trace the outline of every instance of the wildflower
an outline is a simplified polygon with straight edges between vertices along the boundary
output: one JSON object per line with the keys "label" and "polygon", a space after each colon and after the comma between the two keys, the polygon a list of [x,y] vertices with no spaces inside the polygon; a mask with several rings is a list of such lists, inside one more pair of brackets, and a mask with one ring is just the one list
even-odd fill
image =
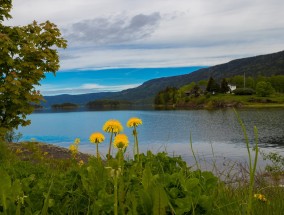
{"label": "wildflower", "polygon": [[117,147],[119,149],[123,149],[127,147],[129,143],[128,138],[125,134],[119,134],[115,137],[114,142],[115,143],[113,143],[115,147]]}
{"label": "wildflower", "polygon": [[90,138],[90,142],[92,143],[96,143],[97,144],[103,142],[105,138],[104,135],[98,132],[91,134],[89,140]]}
{"label": "wildflower", "polygon": [[69,146],[69,149],[71,152],[73,159],[75,159],[78,152],[78,145],[72,144]]}
{"label": "wildflower", "polygon": [[138,118],[134,117],[132,118],[130,118],[127,123],[127,127],[136,127],[140,125],[142,125],[142,120]]}
{"label": "wildflower", "polygon": [[263,194],[254,194],[254,199],[255,197],[258,201],[259,200],[263,202],[267,202],[267,200]]}
{"label": "wildflower", "polygon": [[81,167],[84,163],[83,159],[82,161],[81,159],[78,163],[79,166]]}
{"label": "wildflower", "polygon": [[72,144],[69,146],[69,150],[73,153],[73,152],[77,152],[78,151],[78,147],[76,145]]}
{"label": "wildflower", "polygon": [[137,155],[137,159],[139,160],[139,151],[138,140],[138,136],[136,128],[140,125],[142,125],[142,121],[141,119],[136,117],[133,117],[128,120],[127,125],[128,127],[132,127],[133,129],[134,143],[133,154],[135,159],[135,155]]}
{"label": "wildflower", "polygon": [[25,198],[29,197],[27,196],[23,195],[21,196],[17,196],[17,203],[24,205],[25,201]]}
{"label": "wildflower", "polygon": [[99,158],[99,155],[98,144],[104,141],[105,138],[104,135],[98,132],[94,132],[96,133],[91,134],[89,140],[90,138],[90,141],[91,143],[95,143],[96,144],[97,158]]}
{"label": "wildflower", "polygon": [[111,133],[110,141],[109,145],[108,154],[108,160],[110,159],[111,155],[111,149],[113,134],[117,134],[121,132],[122,130],[123,132],[123,127],[119,121],[117,120],[112,119],[110,120],[109,120],[104,124],[103,129],[106,132]]}
{"label": "wildflower", "polygon": [[119,121],[117,120],[112,119],[110,120],[109,120],[104,124],[103,129],[105,132],[112,133],[119,133],[123,131],[123,127]]}
{"label": "wildflower", "polygon": [[76,138],[74,141],[74,142],[77,146],[80,142],[80,138]]}
{"label": "wildflower", "polygon": [[48,152],[44,152],[43,154],[44,156],[48,155]]}

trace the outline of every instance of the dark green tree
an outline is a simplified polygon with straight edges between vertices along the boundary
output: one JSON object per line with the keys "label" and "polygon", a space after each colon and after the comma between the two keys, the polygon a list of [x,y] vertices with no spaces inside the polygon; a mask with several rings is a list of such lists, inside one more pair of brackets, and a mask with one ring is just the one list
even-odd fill
{"label": "dark green tree", "polygon": [[245,79],[246,85],[245,83],[246,87],[247,88],[255,89],[255,81],[253,77],[250,76]]}
{"label": "dark green tree", "polygon": [[201,89],[200,89],[199,85],[195,85],[192,90],[193,91],[191,91],[194,96],[195,97],[199,97],[201,93]]}
{"label": "dark green tree", "polygon": [[221,82],[220,91],[222,93],[226,93],[230,91],[230,86],[229,88],[228,83],[226,79],[224,77]]}
{"label": "dark green tree", "polygon": [[238,75],[237,76],[233,76],[235,77],[230,78],[229,82],[232,84],[236,85],[237,88],[243,88],[244,86],[244,76]]}
{"label": "dark green tree", "polygon": [[274,89],[275,89],[276,92],[284,93],[284,75],[276,75],[278,76],[274,76],[270,77],[269,81]]}
{"label": "dark green tree", "polygon": [[177,88],[173,87],[167,87],[166,89],[159,92],[158,93],[156,96],[154,101],[156,105],[171,105],[176,103],[177,102],[178,92]]}
{"label": "dark green tree", "polygon": [[32,112],[33,108],[32,104],[39,103],[42,99],[41,93],[35,88],[45,76],[46,71],[54,73],[59,69],[59,56],[56,48],[66,48],[67,44],[56,25],[48,21],[38,24],[35,20],[33,23],[26,26],[6,26],[2,24],[4,20],[11,18],[10,11],[12,7],[12,0],[2,0],[0,7],[0,102],[0,139],[3,139],[5,133],[19,126],[26,126],[31,122],[25,117]]}
{"label": "dark green tree", "polygon": [[212,78],[214,77],[210,77],[207,84],[206,91],[212,93],[216,93],[220,91],[220,87],[218,83]]}

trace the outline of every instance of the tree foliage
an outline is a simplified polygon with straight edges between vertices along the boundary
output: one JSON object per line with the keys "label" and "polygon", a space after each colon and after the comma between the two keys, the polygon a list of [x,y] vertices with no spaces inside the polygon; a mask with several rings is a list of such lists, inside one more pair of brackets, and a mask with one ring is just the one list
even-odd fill
{"label": "tree foliage", "polygon": [[215,93],[220,91],[220,87],[218,83],[212,78],[214,77],[210,77],[207,84],[206,91],[211,93]]}
{"label": "tree foliage", "polygon": [[19,126],[27,126],[30,122],[25,118],[28,114],[32,113],[33,109],[32,104],[37,103],[42,100],[42,96],[40,92],[36,90],[36,86],[40,84],[40,80],[44,79],[46,71],[54,73],[59,69],[59,56],[56,48],[66,48],[67,42],[61,35],[60,31],[55,24],[48,21],[39,24],[35,21],[31,24],[24,26],[7,26],[3,25],[3,20],[11,18],[9,11],[10,12],[12,5],[11,0],[1,1],[0,10],[0,102],[0,139],[8,131]]}
{"label": "tree foliage", "polygon": [[256,94],[260,96],[265,97],[270,95],[274,92],[274,88],[271,86],[270,82],[261,81],[257,83],[256,88]]}
{"label": "tree foliage", "polygon": [[156,105],[172,105],[176,103],[177,99],[177,95],[178,91],[177,88],[173,87],[167,87],[166,89],[161,91],[156,95],[155,100],[154,100]]}
{"label": "tree foliage", "polygon": [[229,88],[228,83],[226,79],[224,77],[221,82],[220,91],[222,93],[226,93],[230,91],[230,86]]}

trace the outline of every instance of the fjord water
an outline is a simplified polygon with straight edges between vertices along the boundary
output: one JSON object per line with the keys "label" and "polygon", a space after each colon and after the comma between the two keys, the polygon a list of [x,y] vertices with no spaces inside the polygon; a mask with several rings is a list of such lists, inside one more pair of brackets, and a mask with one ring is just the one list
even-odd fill
{"label": "fjord water", "polygon": [[[61,112],[52,112],[46,113],[38,112],[28,116],[31,120],[31,125],[18,130],[24,135],[23,140],[34,140],[53,144],[64,147],[68,147],[77,137],[81,139],[80,151],[95,154],[95,146],[89,143],[88,138],[92,132],[102,132],[106,137],[105,143],[100,144],[100,150],[102,154],[106,154],[110,135],[102,131],[103,124],[109,119],[117,119],[123,124],[125,133],[129,136],[130,144],[127,153],[132,154],[133,137],[131,128],[126,127],[127,120],[132,117],[137,117],[142,119],[143,125],[138,127],[139,143],[142,153],[152,149],[153,152],[166,151],[170,154],[181,155],[185,158],[192,156],[190,148],[190,133],[192,137],[193,148],[199,156],[208,157],[216,156],[230,158],[241,158],[247,156],[244,137],[242,130],[235,113],[232,109],[223,109],[221,110],[124,110]],[[244,110],[242,109],[237,111],[246,127],[251,144],[254,138],[253,127],[256,126],[258,130],[259,140],[259,144],[262,150],[267,151],[277,151],[282,154],[284,153],[284,109],[250,109]]]}

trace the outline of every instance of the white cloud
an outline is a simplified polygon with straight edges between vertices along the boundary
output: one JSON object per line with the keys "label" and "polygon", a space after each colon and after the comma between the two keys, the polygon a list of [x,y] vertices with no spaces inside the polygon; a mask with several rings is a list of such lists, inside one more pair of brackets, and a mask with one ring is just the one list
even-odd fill
{"label": "white cloud", "polygon": [[127,89],[134,88],[140,85],[141,84],[135,84],[115,85],[107,85],[93,84],[89,83],[91,84],[84,84],[80,86],[74,87],[59,87],[55,85],[46,84],[39,87],[38,88],[44,96],[49,96],[53,95],[66,94],[74,95],[81,94],[89,93],[106,92],[116,92],[121,91]]}
{"label": "white cloud", "polygon": [[24,0],[13,0],[14,8],[11,15],[15,18],[6,23],[14,25],[26,24],[35,19],[41,21],[50,20],[56,23],[63,32],[65,37],[69,39],[69,48],[61,52],[61,69],[65,70],[70,69],[92,67],[90,68],[121,67],[149,67],[172,66],[209,65],[223,63],[232,59],[280,51],[284,49],[284,17],[283,12],[284,0],[199,0],[95,0]]}

